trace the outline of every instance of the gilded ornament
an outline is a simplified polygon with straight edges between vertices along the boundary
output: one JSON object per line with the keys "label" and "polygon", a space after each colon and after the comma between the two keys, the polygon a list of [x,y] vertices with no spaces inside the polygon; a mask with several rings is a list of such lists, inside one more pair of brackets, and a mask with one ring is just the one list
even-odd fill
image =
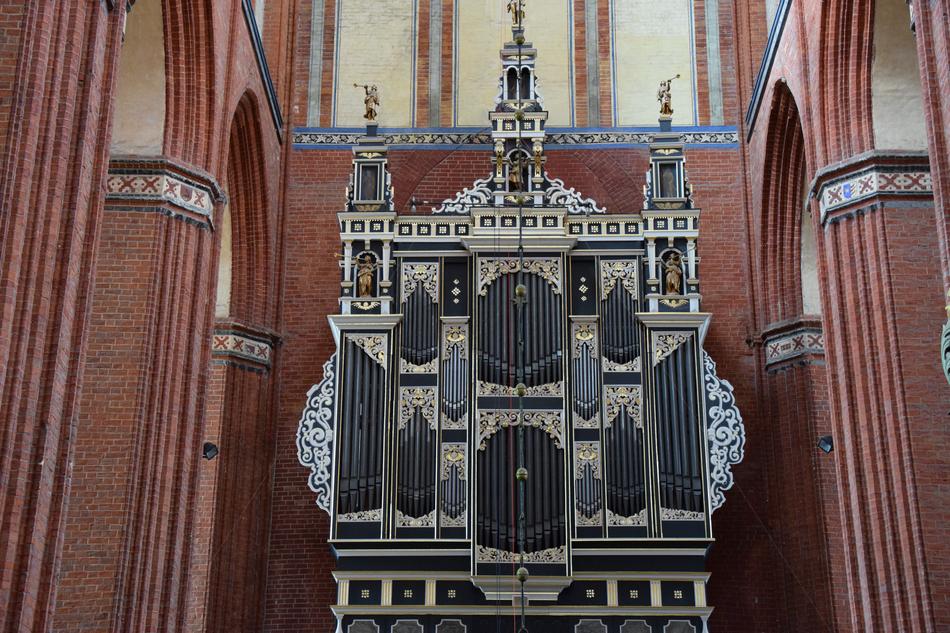
{"label": "gilded ornament", "polygon": [[370,122],[375,122],[378,116],[380,104],[379,92],[376,85],[365,85],[353,84],[354,87],[362,87],[365,92],[364,103],[365,113],[363,118]]}
{"label": "gilded ornament", "polygon": [[388,348],[388,334],[366,335],[359,335],[353,334],[346,337],[355,344],[385,369],[387,364],[388,358],[387,348]]}
{"label": "gilded ornament", "polygon": [[671,94],[672,80],[681,78],[679,73],[674,77],[660,82],[657,95],[657,99],[660,104],[660,112],[661,116],[673,116],[673,109],[671,104],[672,96]]}

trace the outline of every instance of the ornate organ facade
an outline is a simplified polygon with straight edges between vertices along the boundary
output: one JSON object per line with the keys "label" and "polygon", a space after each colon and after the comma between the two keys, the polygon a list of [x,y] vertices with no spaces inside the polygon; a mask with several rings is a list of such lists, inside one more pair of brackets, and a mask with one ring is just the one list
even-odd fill
{"label": "ornate organ facade", "polygon": [[712,516],[732,482],[730,467],[742,458],[744,433],[729,384],[719,379],[702,343],[712,315],[702,312],[698,244],[701,211],[693,203],[683,144],[664,119],[652,145],[643,208],[606,210],[546,172],[546,114],[535,74],[536,53],[518,25],[501,53],[503,69],[495,109],[489,113],[493,145],[485,160],[488,175],[427,214],[396,212],[387,165],[387,146],[372,122],[354,150],[352,182],[339,217],[341,245],[340,311],[328,318],[338,349],[324,367],[323,380],[310,390],[300,425],[297,450],[320,508],[329,514],[336,566],[338,631],[349,633],[448,633],[519,630],[523,612],[528,630],[627,633],[704,631],[712,606],[706,602],[705,555],[713,541]]}

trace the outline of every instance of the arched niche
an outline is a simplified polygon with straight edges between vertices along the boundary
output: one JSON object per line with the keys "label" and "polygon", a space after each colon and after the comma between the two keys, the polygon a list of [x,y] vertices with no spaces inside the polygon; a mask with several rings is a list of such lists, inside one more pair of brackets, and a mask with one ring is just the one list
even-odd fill
{"label": "arched niche", "polygon": [[876,149],[904,149],[927,150],[927,142],[920,76],[916,45],[911,27],[906,0],[875,0],[873,61],[872,66],[872,90],[873,124]]}
{"label": "arched niche", "polygon": [[122,155],[161,155],[164,136],[166,108],[166,85],[162,0],[138,0],[128,15],[125,33],[118,68],[111,153]]}

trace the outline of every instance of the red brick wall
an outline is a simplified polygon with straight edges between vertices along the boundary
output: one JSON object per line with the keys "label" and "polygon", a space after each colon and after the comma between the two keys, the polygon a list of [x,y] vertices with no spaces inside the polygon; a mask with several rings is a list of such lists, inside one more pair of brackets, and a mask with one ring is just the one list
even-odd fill
{"label": "red brick wall", "polygon": [[[334,255],[340,249],[336,219],[351,166],[350,151],[296,150],[290,155],[286,234],[285,295],[283,330],[285,338],[279,375],[280,386],[274,493],[265,631],[324,631],[332,628],[332,617],[325,605],[335,602],[325,514],[316,507],[313,495],[306,486],[306,471],[296,460],[295,434],[308,389],[322,378],[321,368],[334,348],[325,316],[336,310],[338,268]],[[712,555],[711,603],[718,606],[712,623],[717,631],[764,630],[780,620],[775,607],[781,593],[774,571],[780,564],[769,536],[758,524],[755,516],[768,517],[767,491],[761,484],[768,470],[771,426],[756,414],[756,357],[745,342],[753,330],[742,280],[748,275],[742,207],[735,204],[738,184],[738,152],[734,149],[689,149],[687,167],[696,191],[696,201],[704,210],[700,248],[704,307],[715,314],[706,346],[719,365],[719,374],[736,385],[736,395],[751,434],[745,460],[735,471],[745,498],[734,490],[713,521],[718,541]],[[628,150],[551,150],[548,166],[552,174],[614,211],[634,211],[642,205],[642,188],[648,159],[646,149]],[[486,151],[392,151],[390,155],[398,208],[406,208],[409,198],[441,201],[488,172],[491,158]],[[743,561],[739,573],[735,561]]]}
{"label": "red brick wall", "polygon": [[107,164],[106,148],[112,112],[111,95],[122,21],[119,12],[109,13],[103,3],[26,3],[0,1],[0,287],[0,482],[0,553],[0,631],[45,631],[50,627],[49,612],[54,600],[71,470],[71,444],[82,377],[83,352],[89,303],[86,297],[94,268],[97,238],[102,215],[102,184]]}

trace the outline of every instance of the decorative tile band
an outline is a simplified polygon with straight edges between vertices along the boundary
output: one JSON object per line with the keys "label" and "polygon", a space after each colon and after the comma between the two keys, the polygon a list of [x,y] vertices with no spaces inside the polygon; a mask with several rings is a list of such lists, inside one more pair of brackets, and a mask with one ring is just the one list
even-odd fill
{"label": "decorative tile band", "polygon": [[766,355],[766,367],[799,357],[808,354],[824,355],[825,349],[823,333],[821,329],[808,327],[784,332],[773,337],[766,339],[764,344]]}
{"label": "decorative tile band", "polygon": [[[583,130],[549,131],[545,142],[549,148],[587,146],[620,146],[639,145],[646,146],[654,142],[656,131]],[[450,129],[445,131],[382,131],[382,135],[389,146],[445,146],[468,147],[491,146],[493,142],[489,133],[480,131],[468,132]],[[362,130],[306,129],[295,130],[292,143],[299,148],[351,148],[366,132]],[[733,128],[714,128],[705,130],[681,131],[679,141],[689,145],[734,146],[739,143],[738,132]]]}
{"label": "decorative tile band", "polygon": [[213,212],[214,197],[210,189],[169,173],[122,173],[110,172],[106,184],[106,198],[111,201],[144,201],[169,203],[187,211],[210,218]]}
{"label": "decorative tile band", "polygon": [[925,169],[900,167],[889,169],[885,167],[874,166],[857,173],[847,175],[822,187],[820,194],[820,204],[822,220],[824,221],[828,213],[837,209],[880,194],[933,194],[931,173]]}
{"label": "decorative tile band", "polygon": [[228,331],[215,331],[212,337],[212,353],[217,356],[230,356],[254,362],[269,368],[271,364],[272,347],[269,343],[251,338],[244,335]]}

